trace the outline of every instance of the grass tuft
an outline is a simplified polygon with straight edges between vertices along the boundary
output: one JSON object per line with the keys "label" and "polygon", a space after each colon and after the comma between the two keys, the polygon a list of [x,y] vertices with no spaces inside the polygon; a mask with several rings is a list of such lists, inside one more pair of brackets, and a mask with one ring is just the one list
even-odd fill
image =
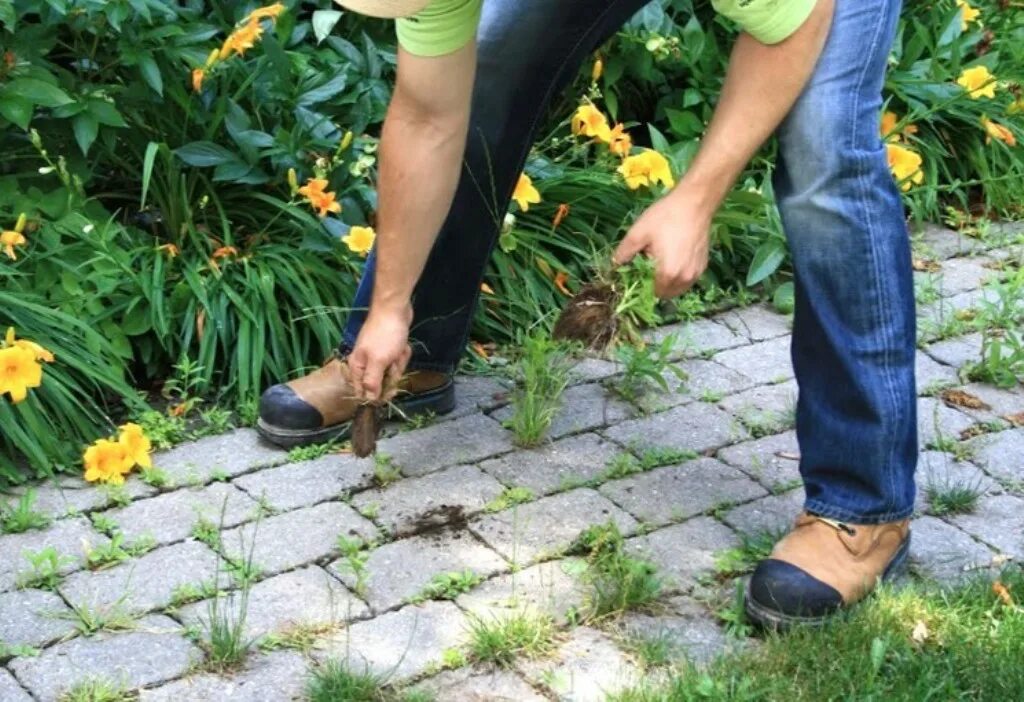
{"label": "grass tuft", "polygon": [[561,404],[561,397],[569,382],[570,364],[566,346],[538,333],[523,338],[522,355],[518,364],[519,384],[512,399],[512,416],[505,424],[512,430],[517,444],[523,447],[535,447],[543,441]]}
{"label": "grass tuft", "polygon": [[469,649],[471,657],[476,661],[501,666],[509,666],[518,658],[539,658],[554,651],[555,639],[555,625],[551,618],[545,615],[521,612],[505,618],[496,618],[486,621],[478,617],[471,618],[469,625]]}

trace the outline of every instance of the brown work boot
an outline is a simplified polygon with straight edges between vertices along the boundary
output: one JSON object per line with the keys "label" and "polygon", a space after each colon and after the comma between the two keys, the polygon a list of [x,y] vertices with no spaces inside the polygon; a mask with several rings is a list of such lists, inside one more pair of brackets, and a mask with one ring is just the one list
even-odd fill
{"label": "brown work boot", "polygon": [[795,623],[820,624],[837,612],[858,602],[870,593],[878,583],[896,574],[905,565],[910,543],[909,520],[873,525],[847,524],[805,512],[798,517],[792,531],[776,544],[769,558],[758,565],[747,587],[746,612],[752,620],[766,627],[778,629]]}
{"label": "brown work boot", "polygon": [[[352,418],[359,403],[355,399],[345,358],[336,354],[320,368],[305,376],[289,382],[272,386],[263,393],[260,403],[260,416],[257,426],[259,433],[269,441],[286,448],[348,438]],[[403,377],[394,403],[403,414],[410,416],[431,412],[444,415],[453,409],[455,401],[453,380],[451,374],[429,371],[413,371]]]}

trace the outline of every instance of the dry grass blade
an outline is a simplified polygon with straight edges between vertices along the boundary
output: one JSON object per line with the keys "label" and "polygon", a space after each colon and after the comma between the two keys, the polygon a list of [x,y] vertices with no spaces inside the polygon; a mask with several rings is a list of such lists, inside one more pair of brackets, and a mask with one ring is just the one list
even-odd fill
{"label": "dry grass blade", "polygon": [[944,391],[941,395],[942,400],[949,406],[966,408],[971,409],[991,409],[988,405],[979,398],[965,391],[957,389],[949,389]]}

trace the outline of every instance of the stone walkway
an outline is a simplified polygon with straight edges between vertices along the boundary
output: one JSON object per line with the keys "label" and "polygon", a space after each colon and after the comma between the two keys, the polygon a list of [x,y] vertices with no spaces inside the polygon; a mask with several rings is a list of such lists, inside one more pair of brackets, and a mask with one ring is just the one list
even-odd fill
{"label": "stone walkway", "polygon": [[[0,537],[0,644],[0,701],[51,700],[85,680],[102,678],[151,700],[301,700],[311,666],[332,657],[378,672],[395,685],[414,684],[443,700],[594,700],[637,679],[641,672],[622,644],[630,632],[666,635],[689,657],[702,661],[741,641],[728,635],[714,612],[730,599],[734,583],[713,577],[717,554],[740,544],[742,536],[785,528],[802,504],[793,418],[796,390],[788,355],[789,319],[758,305],[656,333],[680,332],[678,363],[691,379],[629,405],[602,385],[618,371],[607,361],[592,358],[580,363],[545,447],[518,451],[501,421],[509,414],[507,387],[492,377],[460,377],[458,409],[427,427],[395,433],[378,446],[391,464],[336,454],[295,462],[245,429],[174,448],[154,458],[169,484],[157,489],[133,477],[120,496],[68,478],[36,488],[36,507],[54,520],[44,529]],[[975,512],[951,517],[934,516],[922,489],[914,528],[913,571],[947,583],[998,563],[997,553],[1024,559],[1024,430],[998,418],[1024,412],[1024,393],[975,384],[962,386],[985,404],[976,410],[944,403],[936,389],[959,385],[958,368],[979,357],[980,336],[971,334],[924,345],[917,358],[921,447],[919,485],[973,485],[984,493]],[[496,671],[471,666],[440,672],[442,660],[465,643],[470,616],[506,613],[513,604],[549,612],[563,625],[585,604],[578,560],[563,554],[584,528],[613,520],[627,537],[627,550],[655,562],[667,586],[660,607],[599,625],[566,626],[553,655]],[[1022,250],[984,250],[976,241],[933,227],[918,242],[918,255],[940,261],[938,271],[918,274],[923,337],[931,338],[990,294],[981,289],[1002,258],[1023,256]],[[265,644],[250,655],[243,669],[227,677],[204,671],[200,633],[218,563],[217,544],[224,554],[259,568],[248,605],[247,634],[273,643],[303,631],[316,642],[304,652]],[[605,479],[608,463],[619,454],[664,446],[697,452],[699,458],[619,479]],[[411,602],[437,574],[470,570],[483,581],[453,601]],[[25,554],[49,547],[59,554],[55,590],[18,587],[30,566]],[[82,549],[114,546],[150,545],[112,567],[90,570]],[[510,488],[529,488],[529,502],[494,512],[495,500]],[[399,468],[398,480],[380,488],[374,470]],[[352,559],[341,550],[355,539],[374,544]]]}

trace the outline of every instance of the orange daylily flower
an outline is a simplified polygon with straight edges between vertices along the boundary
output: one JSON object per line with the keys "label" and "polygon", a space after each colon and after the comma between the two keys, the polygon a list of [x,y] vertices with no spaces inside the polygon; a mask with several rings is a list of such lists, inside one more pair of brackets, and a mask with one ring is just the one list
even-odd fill
{"label": "orange daylily flower", "polygon": [[555,215],[552,222],[552,227],[557,228],[564,220],[570,212],[570,206],[565,203],[559,204]]}
{"label": "orange daylily flower", "polygon": [[223,60],[229,57],[233,54],[244,55],[245,51],[255,46],[255,42],[259,39],[263,32],[263,28],[258,20],[254,21],[250,21],[238,28],[227,37],[219,53],[219,59]]}
{"label": "orange daylily flower", "polygon": [[337,213],[341,212],[341,205],[337,202],[335,192],[325,191],[329,181],[319,178],[312,178],[308,180],[306,185],[298,189],[298,193],[307,199],[310,205],[316,210],[321,218],[325,217],[329,213]]}
{"label": "orange daylily flower", "polygon": [[39,387],[42,382],[42,368],[41,361],[54,362],[53,354],[36,343],[26,340],[16,340],[14,327],[10,327],[0,348],[0,396],[8,394],[12,403],[18,404],[27,398],[28,390]]}
{"label": "orange daylily flower", "polygon": [[1015,135],[1010,129],[1005,126],[992,121],[984,116],[981,119],[981,123],[987,134],[986,139],[986,144],[990,144],[993,138],[1003,142],[1011,147],[1015,147],[1017,143]]}
{"label": "orange daylily flower", "polygon": [[195,68],[191,74],[191,83],[193,91],[197,93],[201,91],[203,82],[205,75],[205,70],[201,68]]}
{"label": "orange daylily flower", "polygon": [[26,246],[27,240],[23,234],[27,221],[26,215],[23,213],[19,215],[13,230],[3,230],[0,234],[0,245],[8,258],[12,260],[17,260],[17,256],[14,249],[15,246]]}
{"label": "orange daylily flower", "polygon": [[221,246],[212,253],[212,258],[215,259],[224,258],[230,256],[237,256],[238,252],[237,248],[233,246]]}
{"label": "orange daylily flower", "polygon": [[992,589],[994,594],[1007,606],[1013,606],[1014,601],[1008,587],[998,580],[993,582]]}
{"label": "orange daylily flower", "polygon": [[572,293],[567,289],[566,284],[569,279],[569,274],[563,271],[559,271],[554,277],[553,282],[558,290],[565,295],[571,297]]}
{"label": "orange daylily flower", "polygon": [[247,23],[254,21],[259,21],[263,19],[269,19],[276,21],[277,17],[285,10],[285,6],[279,2],[274,4],[257,9],[250,13],[243,21]]}
{"label": "orange daylily flower", "polygon": [[606,143],[610,142],[611,132],[607,119],[603,113],[590,103],[584,103],[578,107],[571,120],[572,132],[577,135],[582,134],[588,137],[596,138]]}
{"label": "orange daylily flower", "polygon": [[134,464],[127,451],[126,447],[119,442],[108,439],[100,439],[84,451],[83,460],[85,468],[85,480],[91,482],[99,481],[116,485],[124,484],[124,475],[130,472]]}
{"label": "orange daylily flower", "polygon": [[524,212],[528,211],[530,204],[535,204],[540,202],[541,198],[538,190],[533,186],[532,181],[527,174],[522,173],[518,180],[512,197],[518,204],[520,209]]}
{"label": "orange daylily flower", "polygon": [[611,152],[623,158],[628,156],[633,146],[631,136],[626,132],[623,123],[618,123],[611,129],[609,139],[609,148]]}
{"label": "orange daylily flower", "polygon": [[19,347],[30,351],[33,355],[36,361],[43,361],[47,363],[53,363],[55,360],[54,354],[37,343],[24,339],[17,339],[15,335],[15,328],[10,326],[7,330],[4,342],[4,347]]}
{"label": "orange daylily flower", "polygon": [[145,468],[152,468],[151,452],[152,448],[151,443],[140,426],[134,423],[128,423],[119,427],[120,433],[118,441],[124,448],[127,457],[133,464]]}
{"label": "orange daylily flower", "polygon": [[905,124],[901,130],[897,131],[897,126],[900,121],[900,117],[895,113],[890,111],[886,111],[881,118],[880,129],[881,137],[885,140],[899,141],[902,136],[911,135],[915,134],[919,131],[917,126],[911,123]]}
{"label": "orange daylily flower", "polygon": [[172,406],[168,408],[167,412],[169,416],[175,417],[179,417],[185,414],[187,407],[187,403],[183,402]]}

